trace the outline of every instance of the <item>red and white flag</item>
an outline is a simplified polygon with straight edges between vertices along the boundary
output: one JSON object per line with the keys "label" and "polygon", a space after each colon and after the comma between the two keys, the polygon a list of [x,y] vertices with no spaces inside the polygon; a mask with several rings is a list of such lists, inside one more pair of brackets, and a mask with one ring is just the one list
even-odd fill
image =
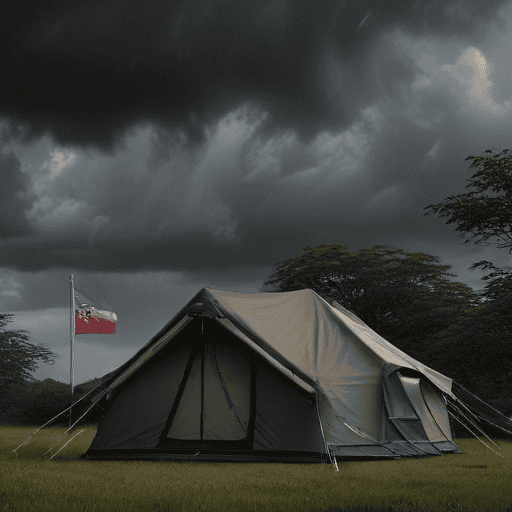
{"label": "red and white flag", "polygon": [[116,329],[117,317],[110,306],[103,302],[97,299],[92,299],[75,288],[74,290],[75,298],[75,334],[114,334]]}

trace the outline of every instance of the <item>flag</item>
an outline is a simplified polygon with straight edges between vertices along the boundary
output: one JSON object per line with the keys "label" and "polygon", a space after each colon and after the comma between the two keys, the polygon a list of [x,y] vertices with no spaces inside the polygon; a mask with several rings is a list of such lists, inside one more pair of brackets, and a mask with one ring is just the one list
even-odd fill
{"label": "flag", "polygon": [[97,299],[92,299],[75,288],[74,290],[75,298],[75,334],[114,334],[116,329],[117,316],[107,304]]}

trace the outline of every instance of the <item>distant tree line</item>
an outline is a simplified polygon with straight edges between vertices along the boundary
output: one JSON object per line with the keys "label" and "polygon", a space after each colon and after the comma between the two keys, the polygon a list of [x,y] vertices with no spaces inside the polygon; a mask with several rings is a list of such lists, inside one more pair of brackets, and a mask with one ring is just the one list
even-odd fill
{"label": "distant tree line", "polygon": [[[10,330],[5,328],[8,323],[12,321],[12,314],[0,314],[0,424],[33,425],[41,425],[57,415],[62,411],[70,406],[71,393],[69,384],[62,383],[49,378],[42,381],[35,380],[32,376],[32,372],[36,370],[41,363],[53,365],[57,356],[44,346],[30,343],[28,334],[21,330]],[[97,379],[75,387],[74,394],[74,403],[99,381]],[[92,423],[97,422],[102,411],[92,410],[83,420]],[[77,418],[84,412],[86,404],[78,404],[73,410],[73,417]],[[65,425],[69,423],[69,415],[65,414],[57,420],[55,424]]]}
{"label": "distant tree line", "polygon": [[[3,408],[0,412],[0,424],[23,425],[42,425],[56,416],[70,406],[70,385],[47,378],[42,381],[32,380],[26,382],[5,396],[9,401],[9,407]],[[102,410],[98,407],[94,407],[79,423],[97,424],[101,416]],[[73,421],[79,418],[92,403],[86,399],[73,407],[72,412]],[[75,387],[73,397],[75,402],[81,398],[88,390],[87,383],[80,386]],[[51,425],[68,426],[70,417],[68,411],[54,421]]]}

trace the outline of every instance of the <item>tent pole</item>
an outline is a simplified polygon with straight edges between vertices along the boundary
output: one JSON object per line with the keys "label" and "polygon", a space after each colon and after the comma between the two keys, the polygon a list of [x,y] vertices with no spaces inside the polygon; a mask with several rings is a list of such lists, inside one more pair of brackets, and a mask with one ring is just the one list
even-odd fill
{"label": "tent pole", "polygon": [[316,409],[319,421],[321,432],[327,454],[331,463],[333,464],[336,472],[338,472],[339,471],[336,459],[331,453],[326,440],[323,428],[322,422],[318,405],[318,400],[316,395],[315,397],[315,401]]}
{"label": "tent pole", "polygon": [[[203,441],[204,433],[203,435],[204,423],[204,374],[205,356],[205,352],[206,346],[203,338],[201,342],[202,343],[201,358],[201,405],[200,428],[200,443],[201,451],[203,451],[203,445],[204,445]],[[201,316],[201,324],[202,336],[204,335],[203,330],[204,318],[205,317]]]}
{"label": "tent pole", "polygon": [[[71,407],[69,407],[64,410],[48,421],[40,427],[32,434],[25,441],[11,452],[17,453],[16,452],[19,448],[27,443],[42,429],[51,423],[63,414],[70,410]],[[98,384],[79,399],[77,402],[78,403],[94,392],[97,388],[101,386],[101,382]]]}
{"label": "tent pole", "polygon": [[71,404],[69,415],[69,425],[71,428],[72,422],[72,411],[74,388],[74,342],[75,320],[75,311],[74,288],[74,277],[72,273],[70,276],[70,376],[71,398]]}

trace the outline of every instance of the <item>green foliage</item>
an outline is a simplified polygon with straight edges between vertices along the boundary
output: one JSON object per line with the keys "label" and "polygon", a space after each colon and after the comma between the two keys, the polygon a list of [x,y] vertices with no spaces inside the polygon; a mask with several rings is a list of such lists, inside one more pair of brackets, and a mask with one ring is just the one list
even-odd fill
{"label": "green foliage", "polygon": [[[42,425],[58,414],[69,406],[70,398],[70,386],[47,377],[45,380],[26,383],[23,392],[23,400],[19,407],[19,414],[24,424],[35,424]],[[64,414],[60,422],[66,422],[70,417]]]}
{"label": "green foliage", "polygon": [[[446,224],[456,224],[456,231],[470,234],[465,243],[472,241],[489,245],[495,245],[499,248],[508,248],[512,250],[512,156],[506,156],[509,150],[505,149],[499,153],[494,153],[490,150],[486,150],[487,156],[468,156],[465,160],[474,160],[469,168],[478,168],[477,172],[469,179],[469,184],[465,187],[474,189],[469,192],[446,198],[442,203],[427,205],[425,215],[433,213],[448,219]],[[498,241],[490,242],[491,238]]]}
{"label": "green foliage", "polygon": [[29,336],[23,330],[4,330],[5,325],[12,320],[12,314],[0,314],[0,421],[10,421],[19,417],[20,408],[25,399],[25,385],[33,380],[31,373],[36,370],[41,362],[48,364],[53,364],[55,356],[51,351],[40,345],[35,345],[29,342]]}
{"label": "green foliage", "polygon": [[344,245],[322,245],[305,249],[302,254],[285,260],[275,265],[272,275],[265,281],[265,287],[273,291],[291,291],[306,288],[312,288],[329,303],[335,300],[353,312],[378,333],[401,348],[410,352],[413,357],[421,353],[426,334],[444,330],[459,318],[470,313],[479,303],[477,295],[467,285],[449,280],[450,265],[441,265],[438,257],[418,252],[409,253],[380,245],[353,253]]}
{"label": "green foliage", "polygon": [[[24,425],[42,425],[69,407],[71,398],[70,385],[48,378],[42,381],[34,381],[26,382],[16,388],[16,393],[11,393],[11,408],[7,410],[0,410],[0,423]],[[72,415],[74,421],[82,416],[92,404],[87,398],[79,402],[80,398],[88,392],[99,379],[94,380],[75,387],[73,397],[74,404]],[[97,424],[101,418],[103,411],[102,405],[96,405],[80,420],[80,424]],[[69,413],[65,413],[54,421],[52,425],[69,425]]]}
{"label": "green foliage", "polygon": [[[57,355],[41,345],[35,345],[29,342],[29,336],[23,330],[6,330],[5,326],[12,320],[12,314],[0,314],[0,422],[5,423],[32,424],[43,424],[70,405],[70,386],[50,379],[42,381],[35,381],[32,377],[32,372],[36,370],[40,363],[53,364]],[[75,389],[74,402],[86,392],[87,384],[83,388],[79,386]],[[83,404],[76,408],[77,416],[83,409]],[[87,416],[97,421],[97,415],[92,414]],[[61,422],[66,422],[67,418],[62,418]]]}
{"label": "green foliage", "polygon": [[31,380],[31,373],[37,369],[40,362],[53,365],[56,355],[49,350],[40,345],[35,345],[29,342],[29,337],[24,330],[7,330],[3,329],[8,322],[12,321],[12,314],[0,314],[0,357],[0,390],[6,387],[15,384],[19,384]]}
{"label": "green foliage", "polygon": [[[448,219],[446,223],[456,225],[456,231],[462,232],[468,235],[464,243],[472,241],[476,244],[481,243],[498,247],[512,253],[512,156],[507,155],[510,150],[506,149],[497,154],[489,150],[484,151],[489,155],[481,156],[468,156],[465,160],[473,160],[470,168],[477,168],[477,172],[469,178],[469,184],[465,187],[474,189],[466,193],[448,197],[441,203],[428,205],[425,209],[425,216],[433,213]],[[484,260],[471,265],[471,269],[491,270],[492,272],[482,279],[488,282],[483,291],[482,297],[487,300],[494,300],[500,295],[509,294],[512,289],[512,269],[508,268],[499,269],[491,263]]]}
{"label": "green foliage", "polygon": [[[510,383],[512,379],[512,357],[510,349],[512,341],[512,318],[510,307],[512,296],[512,271],[511,267],[499,268],[485,260],[473,264],[470,269],[478,269],[491,272],[482,278],[487,284],[479,294],[481,306],[462,318],[438,335],[438,341],[434,346],[431,355],[441,371],[446,370],[456,380],[497,407],[512,413],[512,397]],[[477,168],[466,187],[473,190],[466,193],[448,197],[444,202],[426,207],[426,215],[433,213],[448,219],[447,224],[455,223],[457,231],[469,234],[465,242],[481,243],[512,251],[512,156],[508,155],[509,150],[505,149],[498,154],[486,149],[484,156],[468,156],[465,160],[472,160],[471,168]]]}
{"label": "green foliage", "polygon": [[448,376],[508,416],[512,415],[512,396],[511,392],[512,372],[512,354],[510,347],[512,339],[510,328],[508,324],[510,315],[502,314],[493,304],[486,304],[472,310],[471,314],[459,319],[445,330],[435,334],[433,342],[425,354],[425,361],[432,367]]}
{"label": "green foliage", "polygon": [[[35,381],[31,374],[41,363],[52,364],[57,356],[43,346],[31,344],[25,331],[2,329],[0,333],[0,422],[6,424],[43,424],[65,409],[70,406],[70,385],[48,379],[41,381]],[[89,382],[76,387],[74,393],[74,403],[86,393],[96,382]],[[83,419],[92,422],[97,422],[102,414],[101,408],[96,408]],[[73,417],[78,418],[90,404],[87,400],[73,408]],[[0,330],[11,320],[12,314],[0,314]],[[63,415],[56,424],[64,424],[69,420],[69,416]]]}
{"label": "green foliage", "polygon": [[480,267],[480,270],[490,270],[492,271],[481,279],[488,282],[480,294],[487,302],[494,302],[497,308],[499,305],[505,303],[509,304],[512,297],[512,268],[508,267],[498,268],[492,263],[484,260],[472,265],[469,269],[474,270]]}

